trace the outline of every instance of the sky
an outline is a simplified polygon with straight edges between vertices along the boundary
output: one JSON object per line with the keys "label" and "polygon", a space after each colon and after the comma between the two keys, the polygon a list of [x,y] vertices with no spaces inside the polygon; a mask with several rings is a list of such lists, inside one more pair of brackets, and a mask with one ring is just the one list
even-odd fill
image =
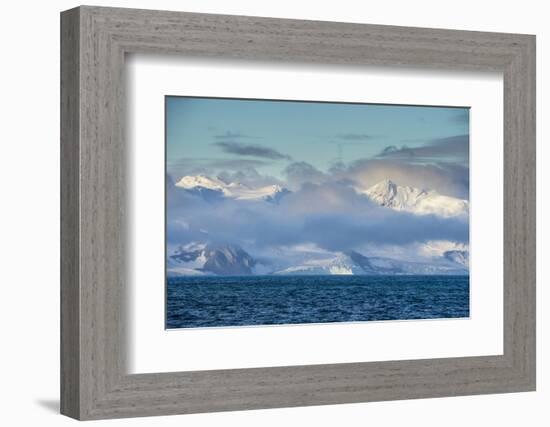
{"label": "sky", "polygon": [[[339,163],[347,164],[362,159],[384,159],[411,158],[411,150],[421,150],[413,162],[442,162],[467,165],[468,159],[469,108],[465,108],[336,103],[199,98],[168,96],[166,100],[167,171],[175,180],[186,174],[206,173],[217,174],[223,171],[237,171],[252,167],[261,174],[285,181],[287,167],[293,163],[306,162],[317,170],[325,172]],[[434,148],[439,148],[439,153],[432,157]]]}

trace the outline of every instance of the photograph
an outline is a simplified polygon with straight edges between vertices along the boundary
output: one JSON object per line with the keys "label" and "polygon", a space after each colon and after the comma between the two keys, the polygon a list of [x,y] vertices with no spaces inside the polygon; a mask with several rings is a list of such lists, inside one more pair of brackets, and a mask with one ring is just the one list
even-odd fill
{"label": "photograph", "polygon": [[304,101],[165,96],[166,176],[166,329],[454,318],[469,318],[469,107],[425,106]]}

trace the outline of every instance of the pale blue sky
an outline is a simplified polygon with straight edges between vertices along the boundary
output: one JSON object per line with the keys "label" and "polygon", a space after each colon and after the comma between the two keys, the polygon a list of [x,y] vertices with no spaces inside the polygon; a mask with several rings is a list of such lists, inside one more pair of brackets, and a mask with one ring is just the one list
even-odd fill
{"label": "pale blue sky", "polygon": [[[214,173],[224,170],[236,170],[249,166],[254,167],[259,173],[283,179],[284,170],[291,162],[306,162],[325,172],[339,159],[346,163],[365,158],[375,158],[389,146],[394,153],[405,145],[408,150],[437,144],[440,148],[448,139],[469,134],[469,108],[402,106],[385,105],[251,100],[175,97],[166,97],[166,128],[168,172],[177,179],[184,174],[196,172],[197,167]],[[467,154],[452,149],[443,159],[439,153],[437,160],[463,164]]]}

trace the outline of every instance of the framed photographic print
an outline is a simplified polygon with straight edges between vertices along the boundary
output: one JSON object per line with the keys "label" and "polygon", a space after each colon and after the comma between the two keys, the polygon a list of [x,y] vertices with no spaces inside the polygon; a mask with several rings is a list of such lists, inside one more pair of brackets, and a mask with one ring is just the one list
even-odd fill
{"label": "framed photographic print", "polygon": [[94,7],[84,6],[61,13],[62,64],[61,137],[62,175],[61,391],[62,413],[80,420],[524,391],[535,389],[535,36]]}

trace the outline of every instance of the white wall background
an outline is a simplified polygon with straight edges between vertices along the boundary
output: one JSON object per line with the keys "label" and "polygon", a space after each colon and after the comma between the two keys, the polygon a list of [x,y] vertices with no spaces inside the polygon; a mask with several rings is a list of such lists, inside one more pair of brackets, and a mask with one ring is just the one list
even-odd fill
{"label": "white wall background", "polygon": [[[0,86],[1,127],[0,158],[0,261],[1,282],[0,313],[2,332],[0,391],[2,407],[0,418],[2,425],[67,425],[73,421],[58,414],[59,336],[59,11],[76,6],[79,2],[58,0],[47,2],[32,1],[3,3],[1,25],[2,55]],[[238,0],[196,0],[118,1],[94,1],[98,5],[325,20],[537,34],[538,78],[538,269],[538,391],[533,393],[448,398],[240,412],[108,421],[110,425],[130,426],[163,425],[212,426],[267,426],[313,424],[319,426],[354,425],[460,426],[479,425],[514,426],[518,425],[545,426],[550,424],[550,371],[547,363],[550,341],[547,324],[550,317],[548,284],[550,276],[543,266],[549,256],[548,225],[543,218],[550,215],[546,182],[550,182],[550,171],[545,165],[550,159],[548,146],[549,126],[542,120],[550,115],[547,77],[550,73],[550,30],[545,3],[537,0],[495,1],[462,0],[458,2],[445,2],[434,0],[367,2],[340,0],[332,2],[285,0],[270,1]]]}

